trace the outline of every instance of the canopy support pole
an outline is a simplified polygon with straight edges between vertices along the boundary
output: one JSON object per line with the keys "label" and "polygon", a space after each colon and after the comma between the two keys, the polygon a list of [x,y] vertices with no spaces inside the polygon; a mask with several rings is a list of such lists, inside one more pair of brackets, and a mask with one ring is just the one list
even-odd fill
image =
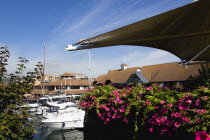
{"label": "canopy support pole", "polygon": [[182,61],[180,65],[185,65],[185,66],[192,62],[193,60],[199,56],[208,49],[210,48],[210,43],[208,46],[201,51],[195,56],[193,58],[186,62],[187,61],[183,60]]}

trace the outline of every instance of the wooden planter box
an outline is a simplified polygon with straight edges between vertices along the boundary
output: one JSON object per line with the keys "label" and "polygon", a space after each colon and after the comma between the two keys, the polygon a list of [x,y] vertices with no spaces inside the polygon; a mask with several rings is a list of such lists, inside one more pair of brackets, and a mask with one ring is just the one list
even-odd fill
{"label": "wooden planter box", "polygon": [[87,113],[89,114],[85,116],[84,127],[84,140],[135,140],[133,139],[138,140],[194,140],[194,136],[189,136],[185,133],[184,132],[173,136],[158,136],[146,134],[142,132],[139,131],[136,136],[136,138],[133,138],[134,134],[134,131],[133,124],[130,123],[126,124],[121,120],[112,120],[111,123],[107,124],[104,124],[104,123],[97,115],[95,110],[91,110]]}

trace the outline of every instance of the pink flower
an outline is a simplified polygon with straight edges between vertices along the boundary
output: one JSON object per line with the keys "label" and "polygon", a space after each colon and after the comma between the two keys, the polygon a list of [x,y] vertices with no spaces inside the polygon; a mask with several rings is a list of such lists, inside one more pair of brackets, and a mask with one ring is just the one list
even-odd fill
{"label": "pink flower", "polygon": [[186,100],[186,103],[192,103],[192,100]]}
{"label": "pink flower", "polygon": [[110,120],[110,118],[107,118],[106,121],[109,122]]}
{"label": "pink flower", "polygon": [[125,97],[127,95],[125,93],[121,96]]}
{"label": "pink flower", "polygon": [[164,101],[160,101],[160,104],[164,104]]}
{"label": "pink flower", "polygon": [[94,102],[93,101],[93,105],[96,105],[98,103]]}
{"label": "pink flower", "polygon": [[149,86],[151,87],[147,87],[146,90],[153,90],[153,87]]}
{"label": "pink flower", "polygon": [[123,120],[123,121],[127,123],[129,122],[127,118],[125,116]]}
{"label": "pink flower", "polygon": [[169,129],[165,128],[164,128],[160,131],[163,132],[165,132]]}
{"label": "pink flower", "polygon": [[180,117],[180,115],[177,111],[176,113],[172,113],[171,116],[174,117]]}
{"label": "pink flower", "polygon": [[157,113],[154,113],[152,117],[152,118],[156,118],[157,117]]}
{"label": "pink flower", "polygon": [[106,111],[110,111],[110,110],[107,106],[105,109]]}
{"label": "pink flower", "polygon": [[147,102],[144,104],[149,105],[150,105],[150,102]]}
{"label": "pink flower", "polygon": [[125,110],[124,109],[120,109],[119,108],[120,112],[125,112]]}
{"label": "pink flower", "polygon": [[116,113],[117,111],[117,109],[112,110]]}
{"label": "pink flower", "polygon": [[201,99],[196,99],[195,103],[196,102],[199,102],[200,100]]}
{"label": "pink flower", "polygon": [[183,101],[185,99],[181,98],[180,97],[179,101]]}
{"label": "pink flower", "polygon": [[188,107],[184,107],[180,106],[179,109],[182,110],[188,110],[189,108]]}
{"label": "pink flower", "polygon": [[204,113],[208,110],[200,109],[199,109],[195,112],[200,113]]}
{"label": "pink flower", "polygon": [[103,115],[100,113],[97,114],[99,118],[100,117]]}
{"label": "pink flower", "polygon": [[108,117],[111,117],[112,116],[111,113],[108,113]]}
{"label": "pink flower", "polygon": [[121,115],[117,115],[117,118],[121,118]]}
{"label": "pink flower", "polygon": [[171,125],[173,123],[171,121],[167,121],[166,124],[167,125]]}
{"label": "pink flower", "polygon": [[196,121],[197,123],[201,123],[201,121],[197,120]]}
{"label": "pink flower", "polygon": [[94,96],[91,98],[94,99],[98,97]]}
{"label": "pink flower", "polygon": [[182,117],[182,120],[187,122],[191,121],[186,117]]}
{"label": "pink flower", "polygon": [[120,103],[118,104],[122,104],[123,100],[121,100],[118,96],[117,99],[113,101],[115,104]]}
{"label": "pink flower", "polygon": [[118,102],[119,104],[123,104],[121,103],[124,101],[120,100]]}
{"label": "pink flower", "polygon": [[195,131],[195,136],[196,136],[195,140],[210,140],[210,138],[206,132],[204,131],[197,131],[196,133]]}
{"label": "pink flower", "polygon": [[167,110],[169,109],[165,108],[161,110],[160,113],[165,113],[169,111]]}
{"label": "pink flower", "polygon": [[142,94],[144,92],[139,92],[139,94]]}
{"label": "pink flower", "polygon": [[112,119],[116,119],[118,117],[114,115],[113,114]]}
{"label": "pink flower", "polygon": [[149,130],[150,132],[154,132],[154,128],[150,128]]}
{"label": "pink flower", "polygon": [[156,117],[156,122],[161,122],[161,118],[159,116],[157,119]]}
{"label": "pink flower", "polygon": [[200,103],[196,102],[196,106],[200,106]]}
{"label": "pink flower", "polygon": [[160,108],[158,107],[160,106],[155,106],[156,109]]}
{"label": "pink flower", "polygon": [[176,122],[174,123],[175,127],[179,127],[180,125],[180,123],[178,122]]}
{"label": "pink flower", "polygon": [[163,122],[167,120],[167,117],[165,117],[163,118],[162,119]]}
{"label": "pink flower", "polygon": [[172,107],[174,105],[172,104],[168,104],[169,107]]}

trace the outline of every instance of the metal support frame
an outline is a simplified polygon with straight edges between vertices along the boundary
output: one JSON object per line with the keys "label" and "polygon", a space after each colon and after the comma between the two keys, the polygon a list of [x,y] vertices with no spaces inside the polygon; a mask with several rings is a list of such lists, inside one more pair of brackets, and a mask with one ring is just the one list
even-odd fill
{"label": "metal support frame", "polygon": [[204,52],[208,49],[210,48],[210,43],[208,46],[201,51],[191,59],[189,61],[183,60],[182,61],[180,64],[181,65],[187,67],[188,64],[190,63]]}

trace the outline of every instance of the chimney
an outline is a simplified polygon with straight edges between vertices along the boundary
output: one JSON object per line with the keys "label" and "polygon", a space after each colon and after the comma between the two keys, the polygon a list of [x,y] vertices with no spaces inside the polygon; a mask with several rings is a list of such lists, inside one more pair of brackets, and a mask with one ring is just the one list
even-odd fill
{"label": "chimney", "polygon": [[123,63],[119,66],[121,66],[121,70],[125,70],[128,66],[129,65]]}

